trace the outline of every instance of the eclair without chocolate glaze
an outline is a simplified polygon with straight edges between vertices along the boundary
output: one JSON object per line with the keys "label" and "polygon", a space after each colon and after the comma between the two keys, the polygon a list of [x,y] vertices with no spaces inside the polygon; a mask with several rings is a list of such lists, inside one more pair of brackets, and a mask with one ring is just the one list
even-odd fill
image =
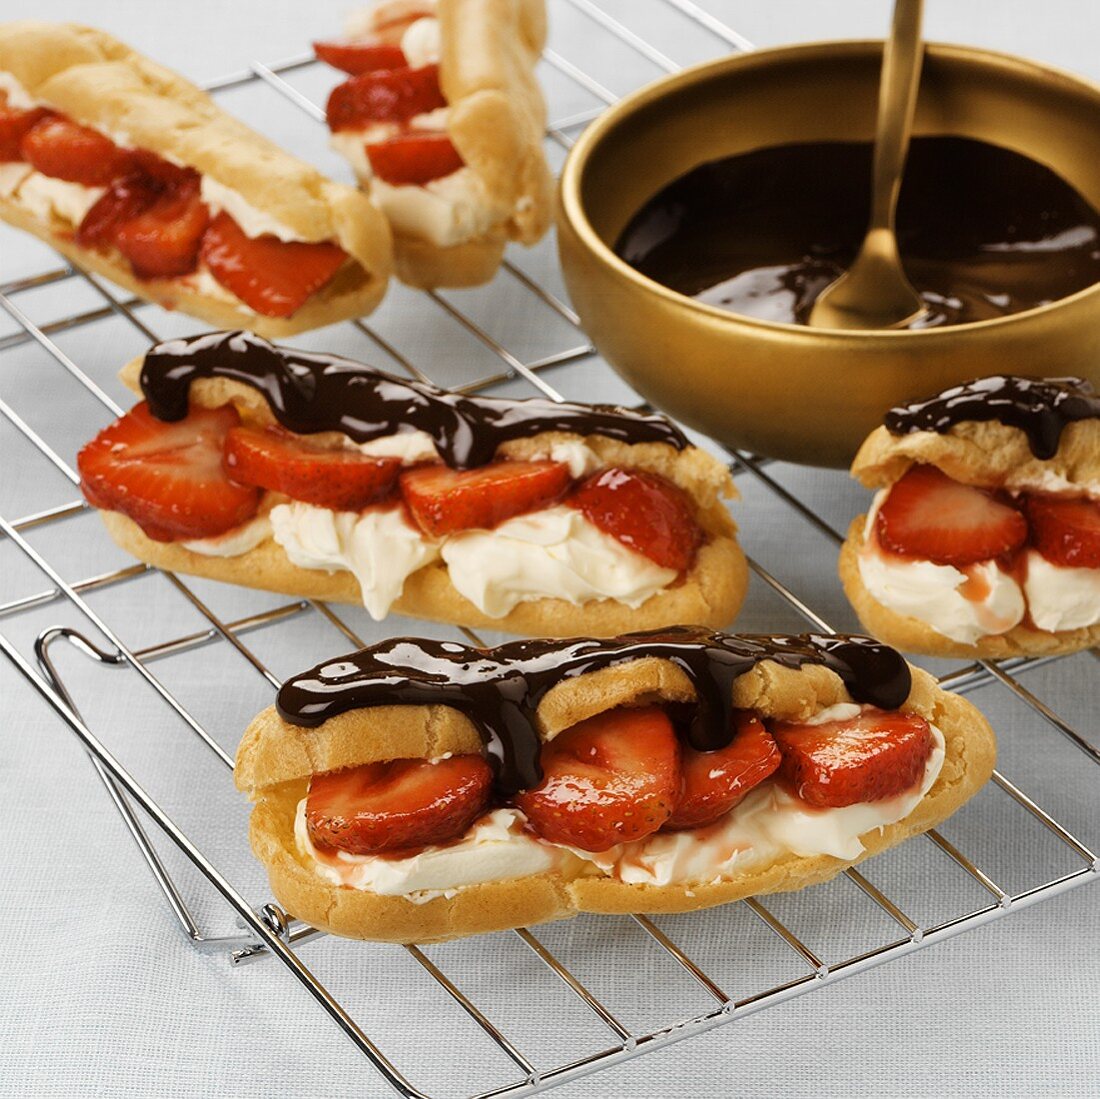
{"label": "eclair without chocolate glaze", "polygon": [[[398,942],[430,942],[593,912],[672,912],[699,909],[758,894],[793,890],[831,878],[846,867],[938,824],[970,797],[992,773],[995,749],[992,732],[980,713],[964,699],[941,690],[927,673],[909,668],[896,652],[865,638],[748,637],[675,629],[630,635],[609,641],[517,642],[490,651],[405,638],[335,659],[287,681],[275,706],[259,714],[246,731],[238,752],[234,781],[255,801],[251,824],[252,849],[267,868],[276,898],[291,914],[338,935]],[[768,725],[899,711],[932,730],[935,745],[911,790],[884,800],[832,810],[808,807],[773,778],[761,782],[723,817],[703,828],[659,833],[599,854],[546,842],[517,809],[523,790],[539,780],[537,752],[584,723],[640,707],[664,707],[688,728],[687,738],[718,749],[733,712],[750,711]],[[440,847],[371,858],[326,855],[311,842],[303,814],[312,777],[391,760],[435,760],[488,752],[498,790],[465,834]],[[498,690],[501,681],[510,683],[505,704]]]}
{"label": "eclair without chocolate glaze", "polygon": [[0,87],[10,107],[47,110],[97,132],[123,150],[150,153],[169,165],[201,173],[201,197],[211,215],[231,215],[245,236],[303,244],[327,244],[341,249],[346,257],[340,267],[289,316],[269,316],[255,310],[215,279],[202,261],[194,271],[177,277],[142,277],[109,241],[92,247],[77,240],[79,225],[104,187],[90,188],[40,173],[21,160],[1,163],[0,217],[40,237],[71,260],[142,297],[223,327],[242,327],[271,336],[284,336],[369,313],[383,296],[392,264],[392,242],[387,222],[360,191],[332,181],[221,110],[206,93],[177,74],[140,55],[107,33],[78,25],[24,21],[0,25]]}
{"label": "eclair without chocolate glaze", "polygon": [[[553,180],[542,149],[547,111],[534,71],[547,36],[544,0],[437,0],[409,6],[381,2],[354,13],[348,44],[373,40],[382,21],[387,35],[404,26],[400,40],[409,67],[420,72],[438,64],[438,108],[398,121],[385,114],[381,120],[337,121],[330,110],[334,148],[348,159],[362,185],[390,218],[394,234],[396,274],[404,282],[420,288],[474,286],[490,280],[500,265],[508,240],[530,245],[542,238],[552,220]],[[454,161],[443,176],[422,181],[385,179],[374,168],[369,145],[386,151],[387,143],[411,137],[447,139]],[[374,79],[371,73],[344,82]]]}

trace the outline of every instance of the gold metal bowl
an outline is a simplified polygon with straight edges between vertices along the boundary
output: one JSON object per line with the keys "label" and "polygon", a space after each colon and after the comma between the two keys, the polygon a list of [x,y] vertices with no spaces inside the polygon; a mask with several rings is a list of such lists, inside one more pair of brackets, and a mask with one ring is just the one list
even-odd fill
{"label": "gold metal bowl", "polygon": [[[1100,283],[1066,298],[1005,318],[929,330],[865,332],[821,330],[742,317],[692,300],[642,275],[613,254],[612,246],[631,216],[659,189],[700,163],[754,149],[793,142],[872,139],[882,43],[832,42],[758,51],[696,66],[643,88],[611,108],[587,129],[570,153],[560,182],[559,249],[568,290],[587,332],[610,364],[651,403],[725,444],[782,459],[818,465],[847,466],[861,441],[892,405],[983,374],[1084,375],[1100,386]],[[1100,209],[1100,88],[1069,74],[1017,57],[957,46],[928,45],[914,129],[915,134],[967,136],[1009,148],[1048,165]]]}

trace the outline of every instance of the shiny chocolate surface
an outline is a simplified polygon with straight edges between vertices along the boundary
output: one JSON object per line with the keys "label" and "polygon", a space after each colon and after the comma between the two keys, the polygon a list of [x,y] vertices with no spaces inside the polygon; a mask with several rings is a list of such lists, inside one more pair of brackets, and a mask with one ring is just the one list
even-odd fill
{"label": "shiny chocolate surface", "polygon": [[842,635],[734,635],[697,627],[675,627],[605,639],[521,640],[486,650],[448,641],[408,638],[392,639],[321,664],[285,682],[277,695],[277,711],[287,722],[312,728],[346,711],[383,705],[448,705],[468,716],[479,730],[495,772],[498,792],[506,796],[538,784],[540,739],[534,717],[540,701],[555,684],[578,675],[648,657],[667,659],[686,672],[698,699],[683,731],[689,744],[702,751],[728,746],[732,737],[733,681],[766,659],[793,670],[810,664],[827,666],[840,676],[854,699],[888,709],[900,708],[911,690],[911,673],[900,653],[867,637]]}
{"label": "shiny chocolate surface", "polygon": [[[618,255],[648,277],[702,302],[748,316],[779,322],[805,324],[816,297],[849,266],[865,234],[869,213],[872,146],[866,142],[814,142],[763,148],[701,165],[668,185],[638,210],[614,246]],[[965,137],[916,137],[911,145],[897,212],[897,235],[905,271],[927,308],[909,327],[924,328],[984,320],[1017,313],[1067,296],[1100,281],[1100,215],[1072,186],[1044,165],[1005,148]]]}
{"label": "shiny chocolate surface", "polygon": [[338,430],[358,442],[415,430],[430,434],[443,461],[453,468],[464,469],[488,464],[501,443],[550,431],[597,434],[627,443],[658,442],[685,449],[689,440],[665,417],[612,406],[562,403],[540,398],[521,400],[465,396],[422,383],[402,380],[350,359],[279,346],[246,332],[217,332],[159,343],[146,354],[139,382],[154,417],[177,422],[187,414],[190,385],[198,378],[223,378],[249,385],[264,394],[278,423],[300,435]]}

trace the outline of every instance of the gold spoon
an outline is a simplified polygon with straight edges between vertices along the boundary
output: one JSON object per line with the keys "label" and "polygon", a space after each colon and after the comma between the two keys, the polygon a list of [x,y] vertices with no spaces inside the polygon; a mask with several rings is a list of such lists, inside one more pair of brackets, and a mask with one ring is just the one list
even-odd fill
{"label": "gold spoon", "polygon": [[852,266],[820,294],[810,312],[809,326],[839,329],[882,329],[906,326],[924,310],[923,302],[907,278],[901,264],[894,227],[896,206],[910,137],[918,89],[922,57],[921,22],[923,0],[896,0],[890,37],[884,45],[880,85],[873,170],[871,215],[867,233]]}

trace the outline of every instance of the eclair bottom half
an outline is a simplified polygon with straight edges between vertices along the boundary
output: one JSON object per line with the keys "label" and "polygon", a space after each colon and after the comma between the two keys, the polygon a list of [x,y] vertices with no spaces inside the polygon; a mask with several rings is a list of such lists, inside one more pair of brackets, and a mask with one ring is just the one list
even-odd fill
{"label": "eclair bottom half", "polygon": [[[943,761],[933,783],[904,818],[859,835],[863,851],[853,858],[785,853],[747,862],[719,880],[656,885],[625,882],[566,852],[558,865],[546,872],[468,885],[435,896],[387,895],[326,880],[300,844],[300,808],[310,775],[375,760],[480,751],[480,740],[465,717],[443,706],[385,706],[345,713],[312,730],[287,724],[271,709],[260,715],[247,730],[238,755],[236,783],[256,798],[250,825],[251,848],[266,867],[276,900],[292,915],[335,934],[378,941],[428,943],[591,913],[671,913],[702,909],[757,895],[795,890],[830,879],[849,866],[931,828],[950,816],[987,781],[995,764],[995,740],[987,721],[968,701],[941,690],[927,673],[913,668],[913,688],[902,710],[919,714],[943,735]],[[633,664],[605,669],[560,682],[539,706],[540,731],[545,738],[610,708],[691,701],[680,671],[663,660],[646,659]],[[834,672],[814,667],[793,671],[766,661],[737,681],[734,702],[763,716],[796,721],[852,699]]]}
{"label": "eclair bottom half", "polygon": [[[654,628],[679,622],[720,627],[732,620],[743,602],[748,583],[748,566],[735,538],[714,532],[700,549],[692,568],[676,582],[634,608],[607,598],[577,605],[551,596],[519,604],[503,617],[490,617],[459,593],[449,579],[446,566],[435,561],[407,577],[402,594],[392,605],[393,613],[480,629],[494,629],[527,636],[609,636],[633,629]],[[134,521],[118,512],[102,511],[102,518],[113,540],[128,553],[150,565],[170,571],[299,597],[362,605],[359,583],[351,572],[301,568],[291,562],[280,545],[270,538],[240,556],[214,557],[193,552],[181,544],[151,540]]]}

